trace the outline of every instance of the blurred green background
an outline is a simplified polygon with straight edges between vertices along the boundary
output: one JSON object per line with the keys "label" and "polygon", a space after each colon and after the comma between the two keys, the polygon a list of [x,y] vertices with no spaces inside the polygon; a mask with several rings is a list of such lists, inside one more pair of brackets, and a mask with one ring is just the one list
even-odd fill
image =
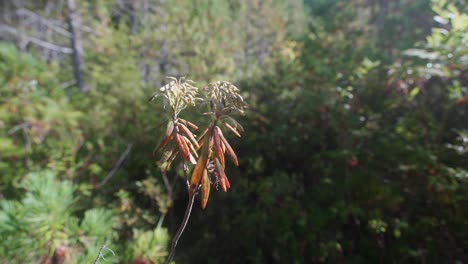
{"label": "blurred green background", "polygon": [[[165,76],[186,76],[201,86],[216,80],[227,80],[238,86],[249,108],[239,120],[246,130],[241,138],[229,137],[240,159],[240,167],[227,167],[232,187],[228,193],[214,191],[205,211],[196,202],[192,217],[180,241],[175,263],[468,263],[468,20],[466,0],[289,0],[185,0],[175,1],[153,0],[2,0],[0,4],[0,263],[94,263],[102,244],[113,250],[103,250],[107,263],[162,264],[168,253],[168,246],[183,216],[187,199],[184,181],[180,177],[171,196],[164,184],[152,152],[164,133],[166,118],[160,101],[147,102],[155,90],[168,81]],[[182,113],[184,118],[203,124],[193,108]],[[173,169],[167,174],[176,178],[180,171]]]}

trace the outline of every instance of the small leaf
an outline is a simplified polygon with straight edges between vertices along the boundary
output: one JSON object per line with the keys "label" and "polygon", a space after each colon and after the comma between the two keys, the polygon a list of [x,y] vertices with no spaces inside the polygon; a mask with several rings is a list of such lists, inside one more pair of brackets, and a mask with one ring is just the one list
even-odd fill
{"label": "small leaf", "polygon": [[201,190],[201,206],[203,209],[205,208],[208,201],[209,196],[210,192],[210,185],[211,183],[209,178],[208,173],[206,169],[204,169],[203,174]]}
{"label": "small leaf", "polygon": [[226,148],[224,143],[222,140],[220,143],[223,154],[226,152]]}
{"label": "small leaf", "polygon": [[199,147],[198,141],[195,138],[193,134],[184,124],[180,123],[179,122],[178,126],[189,138],[198,149]]}
{"label": "small leaf", "polygon": [[235,128],[237,130],[241,132],[245,131],[244,130],[241,124],[238,122],[233,118],[229,116],[223,116],[222,120],[223,120],[224,123],[230,123],[226,121],[230,121],[231,122],[231,126]]}
{"label": "small leaf", "polygon": [[173,134],[168,137],[165,137],[158,147],[153,151],[153,155],[160,150],[164,149],[170,141],[172,141],[174,138]]}
{"label": "small leaf", "polygon": [[218,158],[215,157],[214,160],[217,171],[219,175],[219,178],[220,184],[224,192],[227,192],[227,188],[228,190],[230,188],[230,184],[225,173],[224,168]]}
{"label": "small leaf", "polygon": [[[176,133],[175,134],[175,135],[178,146],[183,158],[188,161],[191,162],[193,161],[190,159],[191,153],[186,141],[184,140],[180,134]],[[195,164],[194,162],[193,164]]]}
{"label": "small leaf", "polygon": [[174,128],[174,122],[171,120],[170,120],[167,125],[165,133],[165,134],[166,139],[168,136],[169,138],[171,134],[172,135]]}
{"label": "small leaf", "polygon": [[232,148],[228,142],[224,137],[220,129],[218,127],[218,130],[220,138],[224,144],[226,149],[226,151],[231,158],[234,164],[237,166],[239,165],[238,159],[235,153]]}
{"label": "small leaf", "polygon": [[[200,182],[203,175],[203,171],[206,169],[206,165],[208,158],[209,153],[208,152],[208,146],[205,146],[203,149],[201,154],[192,173],[190,187],[189,191],[193,194],[196,190]],[[207,144],[207,137],[204,141],[204,143]]]}
{"label": "small leaf", "polygon": [[221,142],[220,137],[218,130],[220,130],[219,127],[216,126],[213,131],[214,146],[215,148],[216,153],[220,160],[224,167],[225,162],[224,153],[224,152],[221,146]]}
{"label": "small leaf", "polygon": [[161,159],[160,157],[159,162],[165,162],[169,160],[172,155],[174,151],[174,148],[171,148],[171,149],[164,151],[161,155]]}
{"label": "small leaf", "polygon": [[229,128],[236,136],[241,137],[240,133],[234,128],[226,122],[222,122],[227,126],[225,127]]}
{"label": "small leaf", "polygon": [[409,99],[410,101],[414,99],[419,93],[420,92],[420,88],[418,87],[416,87],[412,89],[409,95]]}
{"label": "small leaf", "polygon": [[200,129],[194,124],[189,121],[188,121],[184,119],[179,118],[179,122],[180,121],[184,124],[191,127],[192,128],[196,130]]}
{"label": "small leaf", "polygon": [[157,164],[161,170],[161,171],[165,172],[168,171],[172,163],[175,159],[177,156],[179,152],[174,149],[171,151],[173,151],[171,155],[169,158],[162,160],[162,158],[159,162],[158,160]]}
{"label": "small leaf", "polygon": [[189,155],[189,159],[190,163],[195,164],[197,163],[197,161],[191,153]]}
{"label": "small leaf", "polygon": [[187,137],[183,136],[184,139],[189,147],[191,151],[195,156],[197,159],[198,157],[197,148],[196,150],[192,143]]}
{"label": "small leaf", "polygon": [[200,147],[202,146],[204,142],[203,140],[206,135],[208,131],[208,129],[205,129],[203,132],[198,138],[199,147]]}

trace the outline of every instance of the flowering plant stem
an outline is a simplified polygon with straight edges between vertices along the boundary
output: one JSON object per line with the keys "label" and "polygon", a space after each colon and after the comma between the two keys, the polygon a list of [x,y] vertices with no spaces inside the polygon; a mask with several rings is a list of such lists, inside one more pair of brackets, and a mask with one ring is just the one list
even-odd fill
{"label": "flowering plant stem", "polygon": [[[166,173],[177,156],[181,160],[187,184],[189,198],[184,217],[180,226],[172,242],[169,255],[165,263],[169,264],[174,257],[178,241],[184,231],[190,217],[195,197],[200,189],[201,195],[201,208],[206,208],[212,185],[216,187],[220,186],[225,193],[231,186],[225,172],[225,155],[229,156],[235,165],[239,165],[238,159],[234,151],[224,136],[219,125],[224,124],[226,128],[233,132],[236,136],[240,137],[239,131],[242,131],[242,126],[229,115],[243,112],[246,106],[238,88],[226,81],[217,81],[208,85],[201,90],[195,86],[193,81],[169,77],[172,81],[161,88],[151,99],[152,100],[158,97],[163,97],[164,106],[170,109],[170,117],[168,121],[163,139],[155,150],[162,152],[161,158],[157,163],[161,170],[164,182],[172,198],[172,188],[167,179]],[[209,105],[209,113],[204,113],[212,117],[209,127],[198,137],[191,131],[199,129],[195,124],[179,117],[180,112],[188,106],[196,105]],[[190,179],[186,174],[188,169],[187,165],[194,165]]]}
{"label": "flowering plant stem", "polygon": [[193,192],[188,191],[189,197],[188,203],[186,209],[184,217],[178,230],[171,243],[171,248],[170,253],[165,263],[165,264],[169,264],[172,260],[174,257],[176,249],[177,244],[186,226],[191,215],[191,213],[196,194],[196,192],[191,193]]}

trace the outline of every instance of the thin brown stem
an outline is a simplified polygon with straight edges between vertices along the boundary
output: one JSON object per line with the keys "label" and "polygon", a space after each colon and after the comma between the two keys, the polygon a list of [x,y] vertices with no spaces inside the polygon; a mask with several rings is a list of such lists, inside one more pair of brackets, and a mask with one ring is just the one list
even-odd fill
{"label": "thin brown stem", "polygon": [[196,194],[196,192],[191,193],[190,191],[189,193],[189,198],[187,206],[184,217],[180,226],[176,234],[171,243],[171,248],[170,253],[165,263],[165,264],[169,264],[172,260],[174,258],[177,244],[183,232],[184,231],[190,217],[193,206],[194,201]]}
{"label": "thin brown stem", "polygon": [[168,178],[165,170],[161,170],[162,178],[165,186],[167,190],[168,194],[171,200],[173,197],[173,185],[171,185]]}

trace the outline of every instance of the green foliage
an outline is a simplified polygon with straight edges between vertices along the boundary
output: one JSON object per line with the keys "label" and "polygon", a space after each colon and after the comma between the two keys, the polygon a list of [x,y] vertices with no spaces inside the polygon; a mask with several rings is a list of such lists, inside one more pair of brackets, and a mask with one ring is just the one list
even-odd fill
{"label": "green foliage", "polygon": [[[231,192],[213,195],[205,211],[195,210],[177,252],[176,263],[465,263],[467,259],[468,180],[467,65],[467,20],[465,3],[459,0],[436,1],[424,0],[369,1],[349,0],[281,1],[277,0],[219,1],[110,1],[77,1],[81,19],[87,83],[91,91],[85,95],[72,85],[71,62],[68,56],[17,40],[19,49],[8,43],[9,35],[2,36],[0,50],[0,263],[40,263],[66,252],[66,263],[93,263],[102,244],[113,250],[117,256],[104,249],[106,259],[128,263],[160,263],[168,251],[168,243],[183,215],[185,182],[167,186],[158,169],[169,163],[154,163],[153,148],[165,134],[167,117],[159,104],[148,103],[148,95],[166,83],[165,75],[186,76],[205,83],[228,78],[241,88],[240,95],[250,104],[240,121],[246,129],[240,140],[225,134],[238,153],[239,169],[232,170],[227,162]],[[53,1],[12,1],[60,26],[67,12]],[[34,35],[36,27],[22,26],[22,32],[64,46],[66,36]],[[17,7],[0,4],[0,23],[15,27],[9,20]],[[204,116],[197,118],[198,107],[189,107],[182,117],[205,126]],[[174,165],[168,180],[181,181],[183,168]],[[237,125],[229,119],[222,119],[231,125]]]}
{"label": "green foliage", "polygon": [[[194,219],[194,225],[201,226],[207,218],[218,217],[219,225],[204,228],[205,238],[182,248],[195,262],[202,261],[202,256],[211,255],[207,263],[246,263],[331,263],[418,262],[463,261],[466,236],[459,232],[466,223],[466,180],[461,172],[467,170],[466,159],[458,131],[466,131],[466,107],[449,98],[455,82],[460,88],[456,91],[465,91],[467,84],[457,58],[446,56],[447,50],[435,55],[440,65],[444,65],[443,75],[432,70],[425,61],[403,57],[392,58],[406,64],[388,64],[389,58],[378,61],[362,55],[372,56],[372,50],[364,51],[357,47],[350,53],[334,46],[350,45],[350,41],[334,38],[331,33],[318,30],[312,34],[321,38],[308,38],[304,50],[304,69],[311,74],[304,76],[293,71],[285,72],[278,66],[279,75],[265,77],[257,82],[246,82],[248,93],[247,97],[254,111],[248,112],[245,131],[261,131],[265,134],[249,135],[245,143],[240,142],[239,152],[247,154],[240,164],[245,164],[233,183],[235,195],[215,199],[204,215]],[[456,30],[451,34],[447,32],[445,43],[452,38],[459,46],[462,42]],[[423,52],[447,48],[442,46],[426,46]],[[186,236],[195,236],[201,230],[189,231]],[[455,98],[463,98],[466,94],[462,92]],[[455,24],[457,12],[452,11]],[[236,236],[237,230],[242,230],[242,235]],[[462,45],[454,49],[463,49],[467,45]],[[217,254],[209,253],[215,247]],[[232,242],[219,244],[227,240]]]}
{"label": "green foliage", "polygon": [[24,197],[19,201],[3,200],[1,204],[0,217],[0,234],[2,238],[0,245],[1,258],[3,263],[33,263],[39,259],[46,259],[53,256],[57,258],[62,250],[69,264],[82,261],[91,262],[95,257],[101,245],[115,239],[116,218],[110,210],[95,208],[85,211],[82,221],[76,216],[76,199],[75,192],[76,186],[70,181],[59,181],[50,170],[38,173],[31,173],[22,181],[21,186],[25,191]]}
{"label": "green foliage", "polygon": [[28,54],[21,54],[13,46],[1,44],[0,49],[0,69],[2,102],[0,106],[1,129],[0,136],[0,151],[0,172],[2,176],[0,183],[0,190],[7,191],[11,188],[16,177],[36,168],[39,164],[47,166],[62,174],[70,176],[75,168],[75,150],[82,134],[78,126],[82,113],[73,109],[62,90],[57,89],[58,85],[54,76],[58,72],[55,66],[48,67],[37,59]]}
{"label": "green foliage", "polygon": [[163,228],[157,228],[152,231],[148,231],[134,230],[135,241],[132,246],[133,256],[137,259],[143,259],[152,261],[152,263],[157,264],[163,263],[166,258],[168,254],[167,250],[166,250],[168,242],[170,238],[167,229]]}

